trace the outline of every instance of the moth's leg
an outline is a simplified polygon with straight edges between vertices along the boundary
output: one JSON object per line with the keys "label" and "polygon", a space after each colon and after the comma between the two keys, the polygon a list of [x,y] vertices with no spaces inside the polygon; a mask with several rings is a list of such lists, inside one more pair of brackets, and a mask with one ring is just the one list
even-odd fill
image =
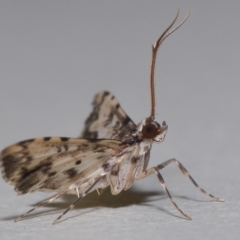
{"label": "moth's leg", "polygon": [[100,197],[102,197],[104,193],[105,193],[109,186],[106,187],[101,189],[100,192]]}
{"label": "moth's leg", "polygon": [[99,196],[99,199],[102,197],[104,192],[106,191],[107,187],[103,188],[97,189],[96,190]]}
{"label": "moth's leg", "polygon": [[16,222],[21,220],[27,215],[33,211],[38,208],[46,205],[52,202],[53,202],[59,198],[63,195],[68,191],[68,189],[64,191],[58,194],[57,194],[49,199],[39,204],[27,212],[18,217],[14,220]]}
{"label": "moth's leg", "polygon": [[64,215],[70,210],[74,208],[77,203],[91,191],[97,183],[101,180],[102,176],[98,178],[93,182],[93,183],[84,193],[80,194],[80,195],[77,200],[73,203],[58,217],[53,223],[54,224],[58,223],[58,222],[62,217]]}
{"label": "moth's leg", "polygon": [[97,188],[96,190],[98,195],[100,196],[101,194],[100,190]]}
{"label": "moth's leg", "polygon": [[191,220],[191,218],[181,210],[178,206],[173,200],[171,195],[164,181],[164,180],[157,167],[154,167],[150,168],[141,173],[136,176],[136,180],[138,180],[148,177],[149,175],[156,174],[158,178],[160,183],[167,194],[169,198],[172,203],[176,208],[183,216],[189,220]]}
{"label": "moth's leg", "polygon": [[208,196],[216,200],[216,201],[220,201],[223,202],[224,200],[224,199],[216,197],[211,194],[207,192],[196,183],[196,182],[189,173],[183,165],[178,160],[173,158],[174,159],[170,159],[156,166],[158,169],[159,170],[163,169],[165,167],[171,163],[175,163],[178,167],[182,173],[183,175],[187,176],[197,189],[198,189],[204,194],[207,196]]}
{"label": "moth's leg", "polygon": [[[99,200],[100,200],[105,192],[108,188],[111,183],[110,184],[108,180],[107,181],[107,176],[103,176],[101,180],[103,184],[102,183],[101,187],[96,189],[97,192],[99,196]],[[110,181],[112,181],[110,180],[112,179],[108,178]]]}
{"label": "moth's leg", "polygon": [[98,191],[97,190],[99,197],[100,198],[98,198],[100,202],[102,202],[102,198],[104,194],[108,188],[110,186],[107,186],[107,187],[99,189],[97,189]]}
{"label": "moth's leg", "polygon": [[79,199],[80,196],[78,188],[76,188],[76,192]]}

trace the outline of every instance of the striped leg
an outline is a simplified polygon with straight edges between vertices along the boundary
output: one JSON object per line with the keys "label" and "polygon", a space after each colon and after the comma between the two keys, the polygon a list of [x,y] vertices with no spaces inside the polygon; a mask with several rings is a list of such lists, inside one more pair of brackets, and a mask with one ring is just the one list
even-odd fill
{"label": "striped leg", "polygon": [[219,198],[214,196],[211,194],[207,192],[199,186],[189,173],[186,169],[178,160],[173,158],[174,159],[170,159],[164,162],[163,163],[156,166],[158,169],[159,170],[163,169],[165,167],[171,163],[173,163],[174,162],[179,168],[183,174],[183,175],[187,176],[197,189],[198,189],[204,194],[207,196],[212,198],[216,200],[217,201],[224,202],[224,200],[223,198]]}
{"label": "striped leg", "polygon": [[39,204],[27,212],[18,217],[14,220],[16,222],[21,220],[27,215],[33,211],[38,208],[46,205],[53,202],[59,198],[66,193],[69,189],[66,190],[60,193],[55,195],[49,199]]}
{"label": "striped leg", "polygon": [[157,167],[153,167],[141,173],[137,176],[136,177],[137,181],[138,180],[148,177],[149,175],[156,174],[158,178],[160,183],[167,194],[169,198],[172,203],[176,208],[186,219],[191,220],[191,218],[181,210],[175,202],[174,202],[170,193],[168,190],[167,186],[165,184],[164,180]]}
{"label": "striped leg", "polygon": [[163,178],[159,171],[168,165],[173,162],[178,166],[182,173],[188,177],[195,186],[197,188],[203,193],[208,196],[218,201],[223,202],[224,202],[224,199],[216,197],[211,194],[207,192],[199,186],[191,176],[186,169],[178,160],[174,159],[170,159],[154,167],[150,168],[136,176],[137,181],[138,180],[148,177],[149,175],[156,174],[158,178],[160,183],[167,194],[169,198],[172,203],[181,214],[188,219],[191,220],[191,218],[182,211],[173,200],[166,186]]}
{"label": "striped leg", "polygon": [[100,178],[97,178],[94,182],[84,193],[80,194],[80,195],[75,202],[70,205],[55,221],[54,220],[53,224],[59,223],[58,222],[62,217],[64,215],[70,210],[74,208],[79,201],[89,193],[100,180],[103,177],[98,177]]}

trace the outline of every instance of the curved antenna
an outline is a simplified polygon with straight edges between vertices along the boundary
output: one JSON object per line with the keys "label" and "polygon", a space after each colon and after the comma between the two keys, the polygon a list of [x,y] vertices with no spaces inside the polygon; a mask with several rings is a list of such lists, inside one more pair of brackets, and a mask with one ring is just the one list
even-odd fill
{"label": "curved antenna", "polygon": [[155,65],[157,53],[159,47],[166,38],[175,31],[179,28],[185,23],[189,16],[191,11],[189,10],[188,14],[187,15],[184,19],[178,26],[171,30],[170,30],[171,28],[175,23],[178,17],[179,13],[179,8],[174,19],[167,29],[166,29],[156,42],[156,43],[152,45],[152,58],[150,74],[150,85],[151,103],[151,113],[150,117],[153,121],[155,118],[155,94],[154,83],[154,79]]}

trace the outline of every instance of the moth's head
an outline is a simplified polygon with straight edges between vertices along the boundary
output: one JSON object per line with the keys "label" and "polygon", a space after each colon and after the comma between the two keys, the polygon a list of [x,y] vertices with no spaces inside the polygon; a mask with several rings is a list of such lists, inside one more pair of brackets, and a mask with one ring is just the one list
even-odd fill
{"label": "moth's head", "polygon": [[162,122],[162,125],[155,121],[150,118],[145,118],[138,126],[138,134],[140,138],[144,140],[148,140],[160,143],[161,142],[163,141],[167,132],[168,126],[167,126],[165,121]]}

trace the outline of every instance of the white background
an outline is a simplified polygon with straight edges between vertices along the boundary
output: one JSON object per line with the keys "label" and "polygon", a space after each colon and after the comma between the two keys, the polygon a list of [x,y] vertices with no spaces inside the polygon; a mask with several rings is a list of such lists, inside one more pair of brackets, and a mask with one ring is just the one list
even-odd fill
{"label": "white background", "polygon": [[76,198],[72,196],[63,198],[60,202],[42,208],[27,219],[17,223],[12,222],[14,218],[31,208],[33,204],[49,196],[48,194],[38,193],[17,196],[12,187],[0,179],[0,206],[1,210],[0,227],[1,239],[111,239],[239,239],[240,205],[239,199],[240,165],[239,161],[240,85],[240,35],[239,31],[240,15],[240,4],[238,0],[222,1],[103,1],[0,1],[0,148],[24,139],[43,136],[78,136],[85,120],[91,110],[90,104],[95,93],[102,90],[109,90],[117,97],[122,107],[136,123],[150,114],[149,73],[151,53],[151,45],[172,21],[178,8],[180,9],[179,23],[191,8],[191,16],[182,27],[165,41],[159,52],[156,67],[156,118],[160,123],[165,119],[170,128],[164,143],[152,147],[150,167],[173,157],[179,159],[203,188],[215,195],[226,199],[225,203],[215,202],[201,194],[173,165],[162,171],[166,183],[176,202],[194,220],[190,221],[183,219],[171,204],[154,176],[137,183],[128,191],[116,196],[106,193],[100,202],[96,193],[91,194],[79,204],[77,208],[64,217],[68,220],[52,226],[52,221]]}

